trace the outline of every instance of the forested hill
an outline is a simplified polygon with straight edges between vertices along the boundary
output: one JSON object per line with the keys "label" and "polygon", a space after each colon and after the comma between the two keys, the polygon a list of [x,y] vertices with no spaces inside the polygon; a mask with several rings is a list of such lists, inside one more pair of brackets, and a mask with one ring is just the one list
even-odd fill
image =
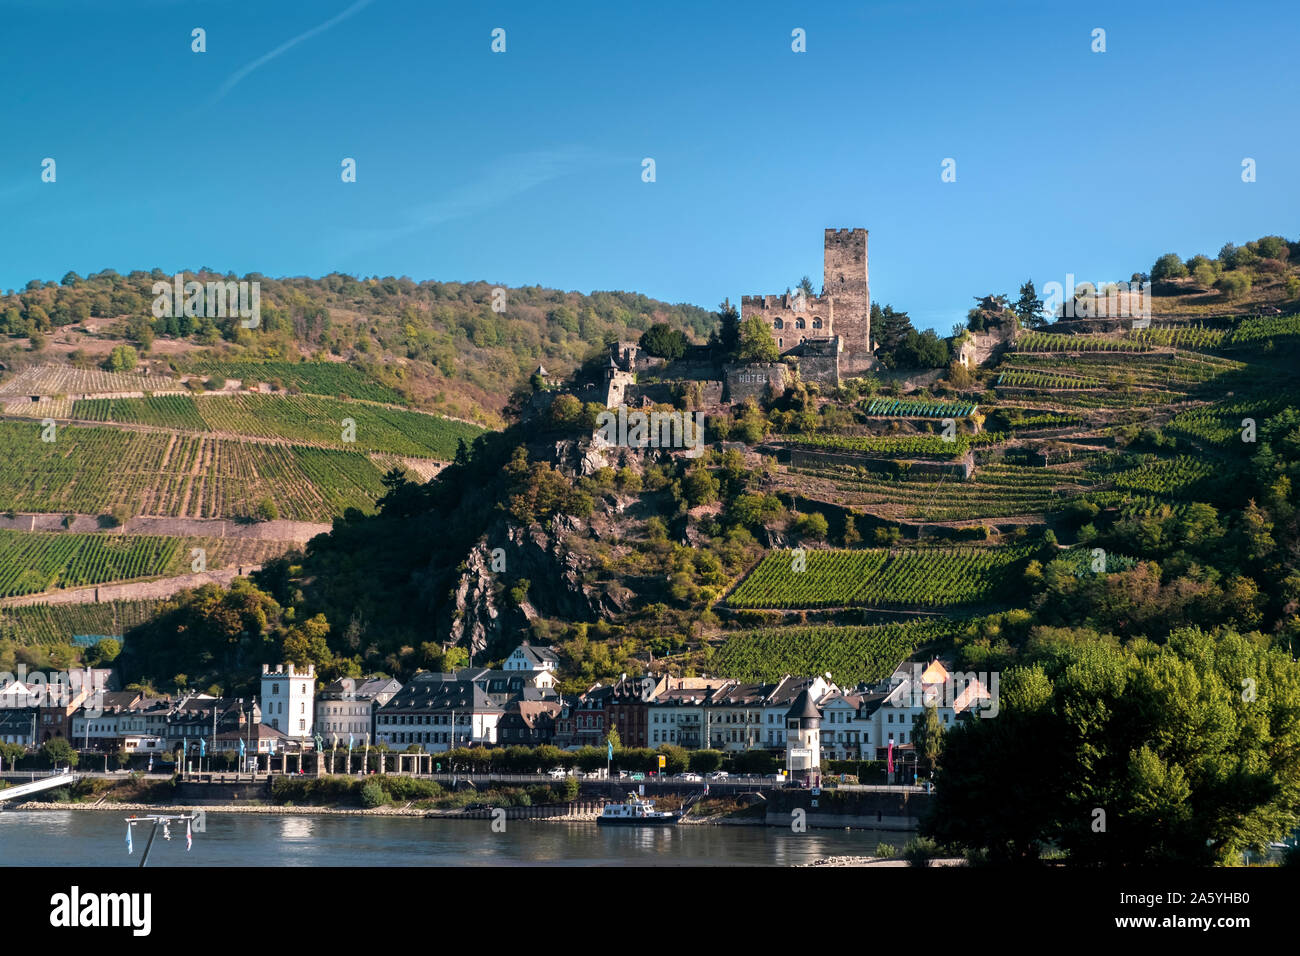
{"label": "forested hill", "polygon": [[115,342],[129,341],[155,362],[184,372],[188,363],[205,359],[332,359],[355,363],[415,405],[496,425],[511,392],[524,383],[540,362],[553,374],[566,375],[597,349],[618,338],[638,338],[652,323],[665,322],[702,341],[715,319],[708,311],[691,305],[672,305],[628,292],[568,292],[540,287],[504,288],[485,282],[417,282],[405,277],[361,278],[335,273],[317,279],[301,277],[275,279],[256,273],[240,276],[203,269],[182,273],[183,281],[260,282],[261,321],[258,328],[243,329],[238,318],[154,317],[152,285],[175,278],[159,269],[121,274],[109,269],[84,277],[69,271],[59,282],[35,280],[0,297],[0,361],[10,368],[62,356],[87,365],[99,362]]}

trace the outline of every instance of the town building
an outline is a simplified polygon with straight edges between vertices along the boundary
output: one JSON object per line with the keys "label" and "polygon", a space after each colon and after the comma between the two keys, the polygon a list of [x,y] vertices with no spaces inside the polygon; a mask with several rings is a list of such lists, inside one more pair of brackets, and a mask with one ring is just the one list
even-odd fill
{"label": "town building", "polygon": [[497,729],[506,709],[493,701],[483,689],[472,680],[446,680],[442,674],[422,673],[417,675],[376,712],[376,740],[394,750],[404,750],[415,745],[427,752],[439,752],[458,747],[495,744],[498,740]]}
{"label": "town building", "polygon": [[368,679],[342,678],[333,682],[317,695],[315,731],[327,745],[336,740],[346,740],[350,735],[357,740],[368,734],[376,740],[375,713],[402,689],[402,683],[394,678],[373,677]]}
{"label": "town building", "polygon": [[502,665],[502,669],[508,671],[532,671],[543,670],[554,673],[557,669],[559,662],[557,654],[549,648],[533,645],[526,640],[510,654]]}

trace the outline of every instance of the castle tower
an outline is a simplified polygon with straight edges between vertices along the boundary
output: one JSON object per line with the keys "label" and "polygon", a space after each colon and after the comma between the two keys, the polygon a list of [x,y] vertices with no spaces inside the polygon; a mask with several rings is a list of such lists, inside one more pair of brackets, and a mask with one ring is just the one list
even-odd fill
{"label": "castle tower", "polygon": [[830,300],[834,322],[834,331],[840,338],[842,347],[841,373],[851,375],[869,368],[872,364],[868,256],[868,232],[864,229],[828,229],[824,230],[824,297]]}
{"label": "castle tower", "polygon": [[806,780],[820,773],[820,712],[806,688],[799,694],[786,714],[786,732],[787,772],[792,780]]}
{"label": "castle tower", "polygon": [[315,665],[310,663],[305,671],[299,670],[290,662],[286,665],[276,665],[273,671],[267,663],[262,665],[261,686],[261,696],[262,722],[292,738],[305,740],[311,737],[314,729]]}

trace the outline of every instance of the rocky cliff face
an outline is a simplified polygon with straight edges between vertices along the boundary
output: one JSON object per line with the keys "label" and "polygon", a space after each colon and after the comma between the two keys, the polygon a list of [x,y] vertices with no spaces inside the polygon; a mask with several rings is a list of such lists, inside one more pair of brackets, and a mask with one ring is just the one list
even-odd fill
{"label": "rocky cliff face", "polygon": [[[486,649],[491,657],[501,656],[525,637],[530,620],[540,617],[589,622],[627,610],[627,596],[619,589],[606,589],[591,581],[592,560],[584,551],[566,544],[576,538],[601,537],[618,523],[626,502],[613,498],[597,500],[590,520],[581,521],[558,515],[545,526],[522,527],[509,516],[500,516],[469,552],[453,592],[452,606],[437,630],[448,635],[448,642],[478,654]],[[586,442],[566,441],[547,449],[550,463],[574,480],[612,464],[603,452]],[[526,599],[516,605],[509,593],[523,578],[529,582]]]}

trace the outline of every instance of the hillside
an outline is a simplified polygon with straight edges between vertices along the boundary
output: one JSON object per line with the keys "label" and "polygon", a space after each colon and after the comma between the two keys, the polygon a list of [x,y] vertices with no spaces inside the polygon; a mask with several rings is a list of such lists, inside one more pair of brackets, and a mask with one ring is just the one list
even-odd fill
{"label": "hillside", "polygon": [[[145,535],[150,516],[270,530],[261,506],[329,534],[286,536],[247,581],[202,587],[158,604],[124,607],[127,674],[163,688],[182,674],[192,686],[240,689],[257,662],[288,657],[328,676],[382,671],[403,676],[458,661],[497,662],[523,636],[558,646],[566,690],[644,670],[753,678],[830,671],[841,681],[877,680],[905,656],[944,650],[966,665],[998,667],[1065,643],[1161,640],[1179,626],[1226,627],[1292,646],[1300,632],[1295,485],[1300,454],[1300,396],[1292,383],[1300,326],[1283,281],[1249,311],[1233,312],[1226,298],[1210,321],[1127,323],[1102,331],[1069,319],[1035,330],[1010,327],[975,368],[893,369],[824,387],[795,378],[785,393],[725,402],[690,377],[718,375],[702,355],[681,364],[652,359],[636,376],[680,409],[705,415],[705,454],[594,442],[598,403],[583,385],[610,357],[596,350],[571,379],[552,374],[510,403],[511,424],[491,432],[429,414],[404,386],[363,363],[256,363],[193,356],[176,374],[28,369],[6,378],[0,499],[18,510],[79,515],[68,531],[128,500],[144,503],[123,530]],[[65,653],[49,641],[50,616],[0,615],[0,656]],[[92,579],[112,564],[70,544],[15,588]],[[207,525],[186,525],[130,567],[169,568]],[[50,416],[64,429],[56,443],[40,444],[38,419]],[[337,429],[345,416],[355,423],[353,441],[343,444]],[[228,547],[216,560],[246,561]]]}
{"label": "hillside", "polygon": [[[13,371],[38,361],[70,362],[88,369],[98,365],[118,343],[129,341],[145,355],[151,370],[165,374],[192,372],[240,379],[250,373],[249,362],[295,363],[303,359],[337,363],[362,371],[366,380],[400,403],[496,427],[512,392],[524,384],[539,362],[555,374],[567,375],[595,350],[621,338],[636,338],[654,322],[667,322],[699,338],[707,335],[713,318],[700,307],[662,303],[638,294],[619,292],[576,293],[538,287],[502,288],[485,282],[447,283],[388,277],[356,278],[336,273],[317,279],[222,275],[205,268],[182,273],[182,282],[260,282],[260,321],[256,328],[243,328],[240,318],[155,317],[153,284],[174,282],[174,277],[157,269],[121,275],[109,269],[83,277],[69,271],[59,282],[32,279],[24,289],[0,296],[0,335],[9,337],[10,347],[0,350],[0,364]],[[260,370],[260,377],[292,387],[292,376],[279,364]]]}
{"label": "hillside", "polygon": [[[1300,460],[1300,401],[1289,379],[1300,342],[1300,317],[1282,321],[1242,319],[1221,338],[1175,344],[1161,331],[1084,335],[1022,332],[1012,349],[961,387],[946,379],[900,403],[897,387],[861,380],[828,395],[802,385],[778,400],[708,408],[710,448],[698,461],[668,450],[593,447],[585,418],[570,419],[557,402],[519,425],[477,440],[472,454],[428,483],[394,485],[372,515],[353,514],[296,555],[253,576],[257,590],[203,598],[273,608],[267,636],[328,674],[441,666],[455,647],[477,662],[499,660],[522,633],[559,646],[566,688],[643,669],[753,677],[787,671],[832,672],[844,680],[875,679],[911,652],[945,649],[970,665],[999,666],[1054,641],[1161,639],[1179,625],[1228,626],[1289,644],[1300,632],[1290,551],[1299,545],[1293,489]],[[162,681],[172,667],[193,675],[193,651],[167,636],[205,612],[184,601],[130,638],[151,663],[140,675]],[[925,403],[968,408],[954,459]],[[971,475],[924,472],[970,460]],[[1241,441],[1241,421],[1255,420],[1254,441]],[[296,622],[318,620],[315,639]]]}

